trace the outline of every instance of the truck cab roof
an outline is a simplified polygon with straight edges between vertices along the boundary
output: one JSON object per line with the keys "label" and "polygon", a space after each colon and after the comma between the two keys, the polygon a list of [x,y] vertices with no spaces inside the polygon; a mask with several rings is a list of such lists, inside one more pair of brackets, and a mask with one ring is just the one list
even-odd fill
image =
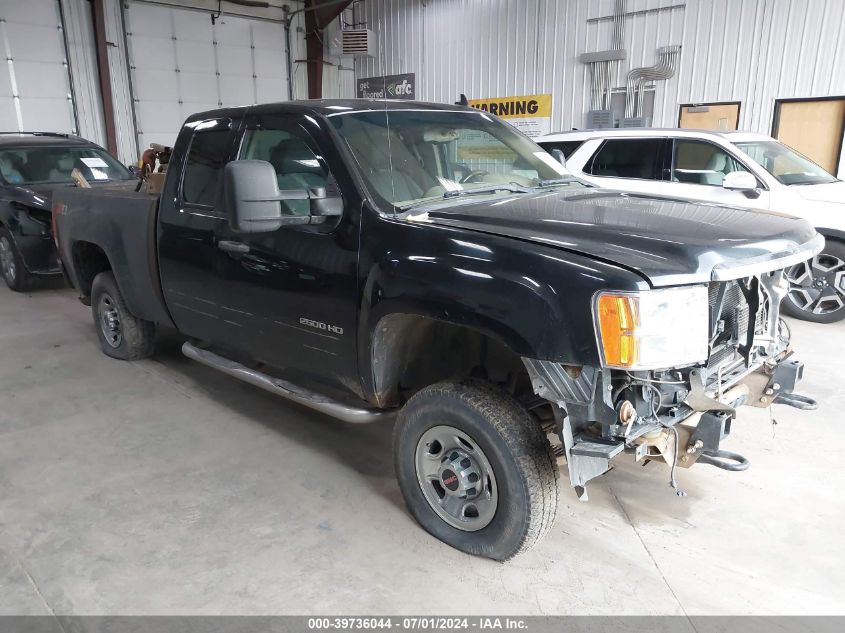
{"label": "truck cab roof", "polygon": [[289,112],[307,112],[324,116],[352,112],[386,110],[390,111],[405,110],[475,111],[475,108],[453,104],[436,104],[425,102],[405,100],[336,99],[315,99],[313,100],[300,100],[218,109],[197,113],[187,119],[187,123],[212,117],[241,116],[247,111],[254,113]]}

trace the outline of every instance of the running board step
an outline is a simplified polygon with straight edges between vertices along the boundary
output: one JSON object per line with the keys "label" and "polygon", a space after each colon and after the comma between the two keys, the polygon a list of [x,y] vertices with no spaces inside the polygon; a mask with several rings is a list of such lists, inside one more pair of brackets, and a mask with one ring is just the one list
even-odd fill
{"label": "running board step", "polygon": [[248,383],[348,423],[369,423],[388,418],[394,414],[396,410],[386,410],[359,408],[335,401],[321,394],[307,390],[290,382],[268,375],[221,356],[213,352],[199,348],[186,341],[182,347],[182,352],[186,357]]}

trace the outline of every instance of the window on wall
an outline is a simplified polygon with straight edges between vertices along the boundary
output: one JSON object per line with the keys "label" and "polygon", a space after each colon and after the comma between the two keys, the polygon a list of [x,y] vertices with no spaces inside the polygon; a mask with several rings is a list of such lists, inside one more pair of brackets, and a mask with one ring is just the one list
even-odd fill
{"label": "window on wall", "polygon": [[705,129],[726,131],[731,130],[737,130],[739,121],[740,102],[732,102],[728,103],[708,103],[681,105],[680,107],[678,127],[689,129]]}
{"label": "window on wall", "polygon": [[229,129],[196,132],[192,138],[186,162],[182,185],[182,198],[185,203],[204,206],[212,207],[216,204],[222,180],[222,171],[227,159],[231,140],[231,133]]}
{"label": "window on wall", "polygon": [[630,139],[613,139],[605,141],[593,158],[590,168],[591,175],[609,177],[654,180],[662,180],[662,158],[665,139],[632,138]]}
{"label": "window on wall", "polygon": [[718,146],[708,142],[689,140],[676,140],[672,168],[672,181],[684,183],[721,186],[726,174],[737,171],[748,171],[733,156]]}

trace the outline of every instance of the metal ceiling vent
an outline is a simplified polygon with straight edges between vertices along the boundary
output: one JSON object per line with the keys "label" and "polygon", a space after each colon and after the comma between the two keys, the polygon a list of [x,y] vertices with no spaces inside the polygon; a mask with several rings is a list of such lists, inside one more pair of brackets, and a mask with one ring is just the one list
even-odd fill
{"label": "metal ceiling vent", "polygon": [[375,56],[375,51],[376,41],[373,31],[366,29],[347,29],[342,31],[342,56]]}

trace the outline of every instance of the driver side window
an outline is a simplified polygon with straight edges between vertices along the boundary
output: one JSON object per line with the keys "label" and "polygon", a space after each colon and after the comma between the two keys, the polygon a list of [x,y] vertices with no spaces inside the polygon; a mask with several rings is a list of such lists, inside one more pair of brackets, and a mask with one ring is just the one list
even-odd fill
{"label": "driver side window", "polygon": [[[279,190],[297,190],[317,188],[331,189],[336,191],[328,191],[329,195],[338,193],[326,166],[313,150],[305,134],[293,127],[288,129],[275,129],[261,128],[246,130],[239,159],[260,160],[269,162],[276,172]],[[311,212],[309,200],[287,200],[282,202],[283,212],[292,215],[307,215]]]}
{"label": "driver side window", "polygon": [[743,172],[747,171],[733,156],[714,144],[705,141],[687,140],[676,140],[672,166],[672,182],[678,182],[722,187],[725,175],[732,172],[739,171]]}

